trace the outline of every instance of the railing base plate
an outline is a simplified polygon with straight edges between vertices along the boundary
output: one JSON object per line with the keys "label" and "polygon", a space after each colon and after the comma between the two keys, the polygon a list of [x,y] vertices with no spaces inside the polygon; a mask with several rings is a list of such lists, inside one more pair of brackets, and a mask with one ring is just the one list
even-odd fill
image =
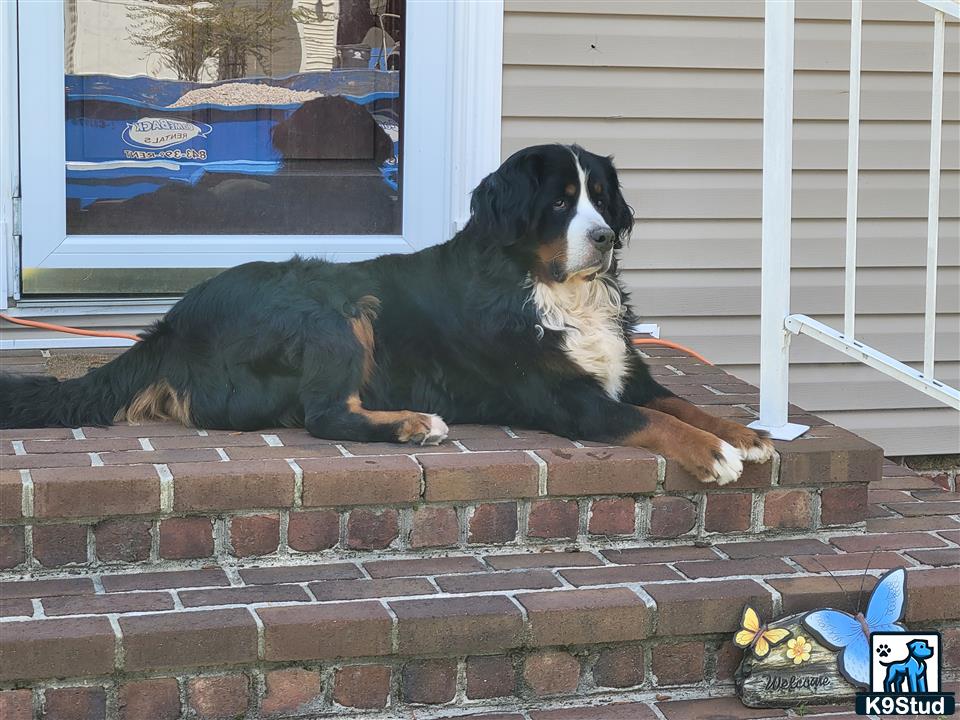
{"label": "railing base plate", "polygon": [[787,423],[781,426],[775,427],[768,426],[757,420],[747,426],[752,429],[765,431],[774,440],[790,441],[796,439],[810,429],[810,426],[793,423]]}

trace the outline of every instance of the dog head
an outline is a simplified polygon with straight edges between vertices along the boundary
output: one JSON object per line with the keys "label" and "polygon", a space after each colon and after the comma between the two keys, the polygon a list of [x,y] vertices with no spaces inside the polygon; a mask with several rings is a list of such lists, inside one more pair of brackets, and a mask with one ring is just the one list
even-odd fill
{"label": "dog head", "polygon": [[572,277],[592,278],[612,267],[614,250],[621,247],[633,227],[633,213],[622,196],[618,176],[610,158],[593,154],[575,145],[540,145],[518,151],[505,161],[499,169],[485,178],[473,193],[471,205],[471,224],[474,230],[498,245],[524,265],[530,273],[542,282],[562,282]]}
{"label": "dog head", "polygon": [[932,657],[934,651],[925,640],[919,639],[915,639],[907,644],[911,656],[919,660],[927,659]]}

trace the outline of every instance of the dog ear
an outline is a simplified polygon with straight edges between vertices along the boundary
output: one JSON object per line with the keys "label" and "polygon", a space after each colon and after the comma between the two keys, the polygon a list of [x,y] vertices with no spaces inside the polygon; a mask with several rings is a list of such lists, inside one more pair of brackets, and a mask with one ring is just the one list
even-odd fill
{"label": "dog ear", "polygon": [[496,171],[487,176],[471,194],[471,224],[478,231],[503,246],[513,245],[528,234],[534,221],[534,198],[540,186],[544,159],[540,153],[527,149],[514,154]]}
{"label": "dog ear", "polygon": [[615,243],[616,248],[622,248],[624,243],[629,237],[632,231],[634,223],[634,212],[624,198],[617,173],[613,163],[613,156],[607,156],[607,170],[609,187],[613,189],[610,208],[611,226],[617,236]]}

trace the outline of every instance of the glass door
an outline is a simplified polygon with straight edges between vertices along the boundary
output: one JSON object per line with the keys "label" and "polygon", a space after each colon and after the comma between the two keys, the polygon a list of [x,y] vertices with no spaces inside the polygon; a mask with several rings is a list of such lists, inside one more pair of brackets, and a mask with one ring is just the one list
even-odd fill
{"label": "glass door", "polygon": [[447,142],[445,44],[448,3],[423,0],[19,0],[22,203],[22,282],[24,295],[174,294],[227,266],[254,259],[282,260],[298,253],[351,261],[390,252],[408,252],[447,239],[450,217],[433,200]]}

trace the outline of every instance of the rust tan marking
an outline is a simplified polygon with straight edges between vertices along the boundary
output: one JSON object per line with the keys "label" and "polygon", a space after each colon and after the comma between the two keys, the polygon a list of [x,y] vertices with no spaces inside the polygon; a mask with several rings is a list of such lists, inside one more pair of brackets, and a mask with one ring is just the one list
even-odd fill
{"label": "rust tan marking", "polygon": [[642,413],[648,422],[642,429],[626,436],[619,441],[624,445],[643,448],[679,462],[683,468],[702,482],[716,482],[721,485],[735,480],[742,472],[742,464],[735,448],[716,436],[683,421],[672,415],[652,409],[642,409]]}
{"label": "rust tan marking", "polygon": [[[362,416],[373,425],[395,425],[397,429],[397,441],[404,443],[413,440],[419,443],[435,434],[436,426],[434,420],[435,416],[409,411],[371,411],[363,407],[361,399],[356,395],[351,395],[347,400],[347,407],[351,413]],[[444,424],[444,438],[445,436],[446,428]]]}
{"label": "rust tan marking", "polygon": [[191,412],[191,398],[188,392],[179,393],[171,387],[167,380],[161,379],[146,388],[136,395],[128,405],[120,409],[114,419],[115,422],[127,422],[136,424],[148,421],[176,421],[188,427],[193,427]]}
{"label": "rust tan marking", "polygon": [[565,186],[564,192],[567,196],[572,197],[576,196],[577,192],[577,186],[571,183]]}
{"label": "rust tan marking", "polygon": [[366,385],[372,377],[376,367],[375,358],[375,340],[373,322],[377,317],[380,309],[380,300],[373,295],[367,295],[360,298],[356,303],[357,315],[349,320],[352,331],[363,351],[363,365],[361,386]]}
{"label": "rust tan marking", "polygon": [[561,237],[539,245],[536,251],[539,261],[534,265],[533,272],[537,279],[543,282],[551,283],[556,281],[551,272],[551,267],[554,262],[559,262],[563,269],[566,265],[566,240]]}
{"label": "rust tan marking", "polygon": [[745,460],[756,462],[765,462],[772,457],[774,450],[773,442],[761,436],[751,429],[726,419],[714,416],[687,401],[677,397],[667,397],[653,400],[646,406],[673,416],[684,422],[713,434],[737,448]]}

